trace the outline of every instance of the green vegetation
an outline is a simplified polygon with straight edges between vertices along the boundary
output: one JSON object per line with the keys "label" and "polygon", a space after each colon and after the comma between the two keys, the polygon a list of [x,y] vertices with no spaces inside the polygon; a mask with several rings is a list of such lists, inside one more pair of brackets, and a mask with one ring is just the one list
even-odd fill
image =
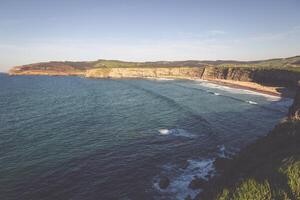
{"label": "green vegetation", "polygon": [[229,200],[230,191],[228,189],[224,189],[222,193],[219,195],[218,196],[216,200]]}
{"label": "green vegetation", "polygon": [[[300,148],[296,146],[299,139],[300,121],[289,121],[281,124],[268,136],[259,141],[249,148],[247,153],[242,152],[240,156],[232,168],[233,172],[225,172],[225,179],[232,178],[232,182],[229,184],[221,185],[221,188],[231,188],[229,189],[224,189],[217,197],[211,199],[222,200],[292,200],[300,200]],[[231,173],[239,174],[244,173],[245,177],[241,179],[237,177],[239,176],[233,177]]]}
{"label": "green vegetation", "polygon": [[300,161],[296,161],[288,165],[285,169],[281,169],[280,171],[281,171],[287,176],[288,184],[290,191],[291,191],[294,198],[295,199],[300,200]]}
{"label": "green vegetation", "polygon": [[271,200],[272,198],[271,189],[269,184],[267,180],[263,183],[258,183],[257,181],[250,179],[251,180],[244,181],[235,191],[233,195],[233,200]]}
{"label": "green vegetation", "polygon": [[294,57],[278,59],[274,59],[257,61],[227,61],[223,60],[211,61],[197,61],[193,60],[183,61],[169,61],[147,62],[127,62],[115,60],[100,60],[88,62],[72,62],[68,61],[62,62],[55,62],[39,63],[21,66],[25,69],[39,69],[48,70],[52,68],[56,69],[60,67],[65,68],[69,68],[75,70],[84,70],[104,67],[108,68],[125,67],[123,68],[138,67],[182,67],[186,66],[193,67],[214,66],[219,67],[241,67],[271,69],[269,68],[280,69],[285,69],[298,72],[300,71],[300,56],[296,56]]}
{"label": "green vegetation", "polygon": [[258,61],[224,61],[220,60],[216,61],[173,61],[167,62],[169,61],[163,62],[164,61],[156,62],[127,62],[115,60],[100,60],[93,62],[93,68],[100,68],[105,67],[109,68],[120,67],[128,68],[133,67],[171,67],[182,66],[180,67],[189,66],[199,67],[206,66],[231,67],[238,67],[261,68],[271,68],[278,69],[278,68],[282,69],[284,68],[290,70],[300,71],[300,56],[296,56],[294,57],[278,59],[274,59]]}
{"label": "green vegetation", "polygon": [[219,61],[221,63],[216,66],[233,67],[246,67],[251,68],[274,69],[283,69],[294,70],[299,71],[300,65],[300,56],[296,56],[294,57],[278,59],[274,59],[258,61],[241,62],[233,61],[224,61],[223,63]]}
{"label": "green vegetation", "polygon": [[253,179],[249,179],[241,182],[238,186],[233,188],[232,190],[224,189],[222,193],[217,196],[216,200],[300,200],[300,161],[294,161],[279,169],[277,173],[283,173],[285,181],[281,182],[279,179],[275,180],[273,178],[273,183],[271,187],[269,180],[265,180],[261,183]]}
{"label": "green vegetation", "polygon": [[96,61],[95,66],[94,64],[93,68],[104,68],[102,67],[110,68],[118,68],[116,67],[124,68],[137,67],[138,65],[138,63],[131,62],[127,62],[112,60],[98,60],[100,61]]}
{"label": "green vegetation", "polygon": [[263,61],[257,64],[258,67],[267,67],[280,68],[297,67],[297,66],[299,67],[300,56],[296,56],[294,57],[287,58],[281,59],[274,59]]}
{"label": "green vegetation", "polygon": [[[128,62],[113,60],[99,60],[94,63],[93,68],[152,68],[154,67],[159,68],[161,67],[166,68],[176,67],[176,65],[172,65],[173,61],[169,64],[158,62]],[[192,66],[186,65],[180,65],[180,67],[190,67]]]}

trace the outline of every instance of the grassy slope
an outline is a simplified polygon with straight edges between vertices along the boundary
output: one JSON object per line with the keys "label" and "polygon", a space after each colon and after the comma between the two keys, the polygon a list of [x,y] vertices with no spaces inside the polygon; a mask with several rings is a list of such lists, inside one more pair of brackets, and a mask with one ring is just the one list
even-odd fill
{"label": "grassy slope", "polygon": [[231,169],[224,172],[223,178],[220,178],[215,187],[219,188],[212,197],[219,193],[219,196],[214,199],[221,200],[221,199],[228,200],[269,200],[273,199],[278,200],[289,199],[296,200],[300,200],[300,148],[298,147],[300,140],[299,134],[300,126],[299,120],[298,122],[287,121],[279,125],[271,132],[269,136],[257,142],[250,146],[235,159],[232,164]]}

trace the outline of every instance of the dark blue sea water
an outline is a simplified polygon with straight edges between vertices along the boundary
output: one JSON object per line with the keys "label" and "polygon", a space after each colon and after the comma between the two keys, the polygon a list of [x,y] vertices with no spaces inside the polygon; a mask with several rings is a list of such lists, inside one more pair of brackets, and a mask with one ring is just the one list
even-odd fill
{"label": "dark blue sea water", "polygon": [[[217,156],[229,156],[249,143],[266,134],[285,115],[290,102],[241,90],[218,86],[205,82],[170,80],[106,80],[86,79],[77,77],[15,76],[0,75],[0,200],[32,200],[51,199],[94,200],[127,199],[137,200],[146,199],[182,199],[188,194],[194,195],[198,192],[187,188],[194,175],[203,177],[210,173],[214,174],[213,161]],[[161,176],[169,176],[171,183],[167,190],[160,190],[157,183]],[[183,163],[187,163],[187,168],[182,167]]]}

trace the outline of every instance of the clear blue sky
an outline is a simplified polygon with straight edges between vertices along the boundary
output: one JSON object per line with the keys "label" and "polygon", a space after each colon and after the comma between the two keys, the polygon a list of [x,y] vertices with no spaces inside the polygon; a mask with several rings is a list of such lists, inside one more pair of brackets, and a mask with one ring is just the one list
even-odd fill
{"label": "clear blue sky", "polygon": [[54,60],[82,60],[115,59],[135,61],[158,60],[221,59],[251,60],[278,57],[300,55],[300,0],[126,0],[48,0],[0,0],[0,71],[5,71],[13,66],[35,62]]}

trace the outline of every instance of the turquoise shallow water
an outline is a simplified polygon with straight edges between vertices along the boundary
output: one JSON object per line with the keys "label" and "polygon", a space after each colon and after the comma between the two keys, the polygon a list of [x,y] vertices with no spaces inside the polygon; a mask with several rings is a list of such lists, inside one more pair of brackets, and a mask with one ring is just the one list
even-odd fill
{"label": "turquoise shallow water", "polygon": [[[0,199],[149,199],[180,199],[188,194],[195,195],[196,191],[188,189],[187,185],[194,175],[203,176],[213,170],[212,160],[219,156],[227,156],[236,152],[244,146],[267,133],[285,114],[290,102],[239,90],[218,86],[204,82],[172,80],[100,80],[75,77],[64,77],[14,76],[0,75]],[[166,190],[159,190],[156,183],[162,175],[170,176],[172,185]],[[180,168],[181,163],[188,161],[187,169]]]}

